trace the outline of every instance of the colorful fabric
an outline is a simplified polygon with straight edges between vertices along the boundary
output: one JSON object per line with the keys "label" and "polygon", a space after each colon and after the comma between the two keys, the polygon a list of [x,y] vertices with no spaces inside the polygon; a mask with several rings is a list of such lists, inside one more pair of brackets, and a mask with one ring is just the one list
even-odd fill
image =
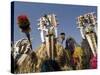
{"label": "colorful fabric", "polygon": [[83,52],[81,48],[82,47],[75,47],[75,49],[73,55],[74,64],[78,64],[79,62],[81,65],[82,60]]}
{"label": "colorful fabric", "polygon": [[92,69],[96,69],[97,67],[97,57],[93,56],[90,61],[90,68]]}
{"label": "colorful fabric", "polygon": [[75,47],[74,54],[73,52],[73,57],[76,58],[82,56],[83,56],[83,49],[82,51],[81,47]]}

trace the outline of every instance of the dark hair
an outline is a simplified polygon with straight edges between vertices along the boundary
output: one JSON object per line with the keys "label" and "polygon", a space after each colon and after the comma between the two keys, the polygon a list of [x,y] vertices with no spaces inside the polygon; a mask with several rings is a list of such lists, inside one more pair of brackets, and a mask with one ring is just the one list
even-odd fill
{"label": "dark hair", "polygon": [[65,33],[63,32],[61,33],[59,34],[61,35],[65,35]]}

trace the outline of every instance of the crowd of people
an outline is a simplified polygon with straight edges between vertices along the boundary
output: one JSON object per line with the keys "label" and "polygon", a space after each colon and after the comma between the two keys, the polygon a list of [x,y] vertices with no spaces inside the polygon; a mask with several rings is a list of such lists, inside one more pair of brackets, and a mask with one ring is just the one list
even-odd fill
{"label": "crowd of people", "polygon": [[[90,69],[96,69],[97,67],[97,57],[93,56],[92,51],[91,53],[91,48],[90,48],[88,43],[87,40],[83,39],[80,46],[78,43],[73,39],[75,38],[69,37],[67,39],[65,33],[61,33],[59,39],[60,37],[60,42],[58,39],[58,43],[60,43],[63,47],[65,49],[66,53],[65,57],[67,61],[66,64],[68,68],[71,68],[68,70],[75,70]],[[27,39],[23,39],[18,41],[17,42],[14,46],[15,49],[14,50],[12,53],[12,61],[14,62],[11,62],[15,65],[11,68],[14,68],[16,71],[16,73],[20,73],[20,69],[22,72],[22,73],[26,71],[27,73],[27,71],[30,72],[35,72],[35,66],[32,66],[34,63],[35,62],[37,63],[36,59],[38,60],[35,52],[31,50],[30,45]],[[58,71],[62,71],[61,67],[60,66],[56,60],[54,60],[48,59],[50,60],[46,60],[41,63],[41,68],[40,66],[41,70],[39,71],[43,72]],[[62,60],[65,58],[61,58],[62,61],[59,62],[63,62],[66,60]],[[25,66],[28,66],[28,67],[25,68]],[[31,66],[29,66],[30,65],[31,63]],[[23,65],[24,63],[24,67]]]}
{"label": "crowd of people", "polygon": [[88,43],[87,39],[82,39],[82,41],[80,45],[73,39],[75,38],[69,37],[67,39],[65,33],[61,33],[60,35],[62,39],[62,40],[61,44],[65,45],[65,49],[68,53],[67,58],[68,56],[70,60],[68,60],[70,67],[72,67],[72,69],[96,69],[97,67],[97,56],[94,56]]}
{"label": "crowd of people", "polygon": [[[40,33],[40,35],[42,43],[43,44],[46,46],[46,41],[45,37],[48,38],[47,34],[48,35],[52,33],[50,33],[51,31],[54,36],[55,36],[53,41],[57,40],[55,41],[57,42],[53,45],[56,45],[57,43],[61,44],[59,46],[63,47],[62,50],[62,52],[66,52],[62,54],[65,54],[61,56],[57,56],[61,59],[59,61],[50,59],[42,61],[40,67],[37,67],[41,69],[38,71],[45,72],[55,71],[70,70],[74,70],[91,69],[96,69],[97,67],[97,54],[95,57],[92,51],[89,43],[87,39],[85,37],[85,39],[83,38],[80,44],[77,43],[73,37],[66,37],[66,34],[63,32],[59,34],[61,35],[57,35],[57,25],[58,25],[55,20],[56,20],[55,17],[54,13],[53,15],[52,15],[46,15],[41,18],[40,17],[40,22],[39,26],[41,26],[37,29],[41,30]],[[10,63],[15,65],[12,65],[12,69],[13,69],[12,71],[16,73],[22,73],[37,72],[36,69],[37,65],[41,63],[38,63],[38,62],[43,59],[39,59],[37,53],[34,51],[33,51],[29,33],[31,29],[30,28],[30,23],[27,17],[22,15],[18,17],[18,21],[19,27],[23,33],[25,33],[27,37],[27,39],[24,39],[26,38],[17,41],[16,43],[12,44],[11,60],[13,61]],[[62,69],[58,62],[60,62],[60,65],[63,61],[64,63],[68,67],[64,69]],[[46,55],[46,54],[47,53],[43,54]],[[64,62],[64,61],[66,60],[66,62]],[[46,31],[46,36],[45,34]],[[44,51],[43,49],[42,52]],[[51,19],[51,23],[50,21]],[[97,42],[97,39],[96,40]]]}

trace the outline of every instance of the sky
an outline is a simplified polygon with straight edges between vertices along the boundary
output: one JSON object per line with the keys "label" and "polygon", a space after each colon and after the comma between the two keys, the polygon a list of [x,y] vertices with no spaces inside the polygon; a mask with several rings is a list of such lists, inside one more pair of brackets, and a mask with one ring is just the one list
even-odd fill
{"label": "sky", "polygon": [[83,15],[90,12],[94,12],[97,13],[97,7],[95,6],[85,6],[75,5],[55,4],[38,3],[29,2],[15,2],[14,9],[14,41],[16,41],[20,39],[25,37],[25,34],[21,32],[20,32],[19,28],[17,24],[17,18],[19,15],[23,15],[23,14],[28,16],[30,22],[31,30],[30,34],[32,39],[32,43],[33,49],[39,48],[37,47],[41,44],[40,31],[36,28],[38,28],[38,19],[44,15],[45,14],[50,14],[54,13],[57,17],[58,23],[59,21],[58,32],[58,36],[61,32],[65,32],[66,36],[66,37],[71,36],[75,39],[77,43],[79,43],[83,40],[82,39],[79,29],[77,28],[76,19],[78,16]]}

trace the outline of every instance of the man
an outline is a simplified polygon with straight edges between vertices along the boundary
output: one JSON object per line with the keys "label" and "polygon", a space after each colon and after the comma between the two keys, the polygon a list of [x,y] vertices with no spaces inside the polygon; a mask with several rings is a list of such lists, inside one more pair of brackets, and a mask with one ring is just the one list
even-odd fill
{"label": "man", "polygon": [[61,43],[62,45],[65,39],[65,33],[63,31],[61,34],[60,32]]}

